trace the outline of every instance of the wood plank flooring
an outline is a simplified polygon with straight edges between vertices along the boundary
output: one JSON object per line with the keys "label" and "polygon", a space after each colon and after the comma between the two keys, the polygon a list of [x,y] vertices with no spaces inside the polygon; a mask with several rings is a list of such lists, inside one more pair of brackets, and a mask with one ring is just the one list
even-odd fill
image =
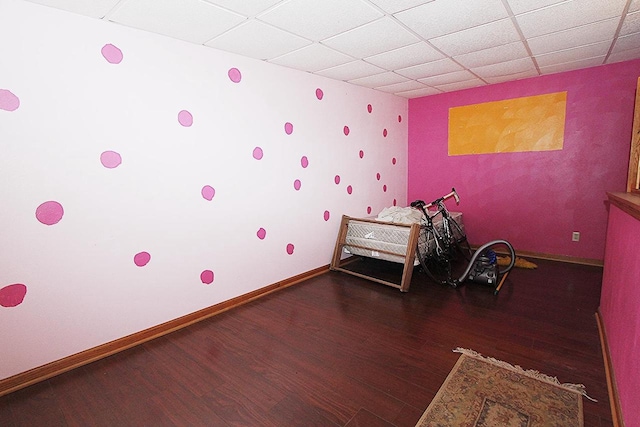
{"label": "wood plank flooring", "polygon": [[[595,315],[599,302],[602,268],[533,259],[539,266],[537,270],[513,269],[499,295],[494,296],[491,288],[472,283],[456,290],[431,283],[416,269],[409,293],[340,273],[327,273],[150,342],[0,398],[0,426],[246,426],[414,426],[459,357],[452,349],[460,346],[557,377],[561,382],[582,383],[597,403],[584,399],[585,426],[612,426],[604,369]],[[395,265],[364,260],[366,267],[396,274]]]}

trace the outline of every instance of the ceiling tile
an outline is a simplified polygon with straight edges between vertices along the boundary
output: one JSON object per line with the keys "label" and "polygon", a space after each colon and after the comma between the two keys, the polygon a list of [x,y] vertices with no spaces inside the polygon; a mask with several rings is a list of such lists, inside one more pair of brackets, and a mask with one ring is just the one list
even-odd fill
{"label": "ceiling tile", "polygon": [[49,6],[87,16],[98,18],[102,18],[121,0],[96,0],[92,1],[80,0],[28,0],[34,3]]}
{"label": "ceiling tile", "polygon": [[535,72],[524,71],[524,72],[507,75],[503,76],[489,77],[485,79],[488,84],[495,84],[524,79],[527,78],[537,77],[539,73]]}
{"label": "ceiling tile", "polygon": [[435,0],[369,0],[374,4],[383,9],[386,13],[393,14],[426,3],[434,1]]}
{"label": "ceiling tile", "polygon": [[447,84],[477,79],[477,77],[467,70],[462,70],[455,72],[437,75],[432,77],[420,78],[419,81],[430,86],[436,86]]}
{"label": "ceiling tile", "polygon": [[490,48],[514,42],[519,41],[520,37],[511,19],[504,19],[479,26],[440,37],[430,40],[432,44],[446,54],[452,56],[462,55],[471,52]]}
{"label": "ceiling tile", "polygon": [[411,79],[419,79],[457,71],[464,69],[458,64],[449,58],[444,59],[397,70],[396,73]]}
{"label": "ceiling tile", "polygon": [[612,53],[607,59],[607,63],[611,63],[625,61],[640,58],[640,46],[638,48],[616,52]]}
{"label": "ceiling tile", "polygon": [[385,73],[377,74],[372,76],[351,80],[349,82],[359,85],[368,87],[372,88],[398,83],[405,82],[410,80],[397,74],[392,72],[383,72]]}
{"label": "ceiling tile", "polygon": [[465,67],[470,68],[488,65],[505,61],[523,58],[529,56],[529,55],[523,43],[519,41],[485,49],[476,51],[454,57],[454,59]]}
{"label": "ceiling tile", "polygon": [[572,0],[564,2],[555,5],[516,16],[517,21],[525,37],[529,38],[564,30],[573,27],[587,24],[618,16],[619,17],[623,10],[627,0]]}
{"label": "ceiling tile", "polygon": [[299,49],[268,61],[270,62],[292,68],[309,72],[313,72],[343,64],[354,60],[350,57],[318,43],[314,43]]}
{"label": "ceiling tile", "polygon": [[578,61],[570,62],[562,64],[558,64],[540,68],[542,74],[551,74],[583,68],[587,68],[602,65],[604,62],[605,56],[601,57],[584,59]]}
{"label": "ceiling tile", "polygon": [[394,70],[433,61],[444,58],[444,55],[424,42],[420,42],[411,45],[365,58],[366,61],[388,70]]}
{"label": "ceiling tile", "polygon": [[376,90],[392,93],[409,91],[411,90],[423,89],[427,87],[423,84],[414,80],[409,80],[409,81],[388,85],[375,87]]}
{"label": "ceiling tile", "polygon": [[629,34],[618,38],[614,46],[613,51],[614,53],[618,53],[624,51],[634,49],[640,47],[640,33],[632,33],[634,34]]}
{"label": "ceiling tile", "polygon": [[612,41],[614,37],[619,23],[619,19],[615,18],[605,20],[573,28],[563,31],[556,32],[529,39],[528,43],[532,53],[538,55],[555,51],[572,48],[582,45],[604,41]]}
{"label": "ceiling tile", "polygon": [[418,38],[389,17],[385,17],[370,23],[323,41],[323,43],[335,49],[360,59],[371,56],[390,50],[395,49],[418,42]]}
{"label": "ceiling tile", "polygon": [[584,58],[590,58],[604,56],[608,53],[611,43],[609,42],[602,42],[559,51],[541,55],[536,55],[535,58],[539,66],[543,67],[575,61]]}
{"label": "ceiling tile", "polygon": [[316,74],[330,78],[345,81],[352,80],[385,72],[385,70],[361,60],[355,61],[316,72]]}
{"label": "ceiling tile", "polygon": [[259,19],[275,26],[316,42],[354,28],[382,17],[383,14],[368,4],[360,0],[352,0],[348,1],[340,0],[291,0],[282,3],[259,17]]}
{"label": "ceiling tile", "polygon": [[501,0],[440,0],[431,2],[394,14],[397,19],[424,38],[429,39],[459,31],[507,17],[507,12]]}
{"label": "ceiling tile", "polygon": [[214,5],[196,0],[184,0],[177,2],[170,0],[129,0],[121,3],[109,17],[110,21],[191,42],[201,44],[214,37],[226,31],[246,19],[245,17],[220,8]]}
{"label": "ceiling tile", "polygon": [[638,12],[628,13],[625,18],[622,27],[620,31],[620,35],[625,35],[633,33],[640,32],[640,11],[636,11]]}
{"label": "ceiling tile", "polygon": [[475,79],[447,84],[437,85],[436,88],[444,92],[448,92],[466,89],[476,87],[483,86],[487,84],[483,81],[477,78]]}
{"label": "ceiling tile", "polygon": [[222,35],[206,43],[207,46],[236,53],[253,58],[267,60],[277,57],[310,44],[310,41],[286,32],[256,20],[250,20],[243,24],[236,27]]}
{"label": "ceiling tile", "polygon": [[420,89],[407,91],[403,92],[396,92],[395,95],[411,99],[411,98],[415,98],[433,95],[442,93],[441,91],[434,88],[423,88],[425,89]]}
{"label": "ceiling tile", "polygon": [[640,0],[632,0],[629,8],[628,12],[635,12],[640,10]]}
{"label": "ceiling tile", "polygon": [[483,79],[506,76],[519,75],[523,73],[531,73],[538,74],[533,62],[529,57],[505,62],[486,66],[474,68],[470,70]]}
{"label": "ceiling tile", "polygon": [[568,0],[506,0],[514,14],[519,14],[543,8],[552,5],[563,2]]}
{"label": "ceiling tile", "polygon": [[246,16],[252,17],[268,9],[283,0],[244,0],[240,1],[236,0],[203,0],[209,3],[215,4],[230,10]]}

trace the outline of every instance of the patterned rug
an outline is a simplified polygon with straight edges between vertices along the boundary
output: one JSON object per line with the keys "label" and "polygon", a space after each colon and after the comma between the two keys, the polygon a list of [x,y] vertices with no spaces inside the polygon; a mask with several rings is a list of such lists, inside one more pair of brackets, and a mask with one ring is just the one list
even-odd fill
{"label": "patterned rug", "polygon": [[526,370],[492,358],[484,357],[474,351],[458,348],[454,352],[463,353],[415,427],[448,427],[452,426],[485,427],[505,426],[522,427],[550,426],[583,427],[582,403],[582,396],[588,397],[582,385],[576,384],[562,384],[555,378],[530,370]]}

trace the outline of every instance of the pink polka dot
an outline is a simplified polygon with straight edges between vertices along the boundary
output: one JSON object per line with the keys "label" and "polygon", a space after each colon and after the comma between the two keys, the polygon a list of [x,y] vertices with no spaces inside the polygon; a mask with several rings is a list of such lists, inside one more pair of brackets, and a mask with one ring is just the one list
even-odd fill
{"label": "pink polka dot", "polygon": [[263,228],[259,228],[259,229],[256,234],[257,234],[257,237],[261,240],[265,239],[266,235],[266,230]]}
{"label": "pink polka dot", "polygon": [[387,137],[388,133],[387,129],[383,129],[383,137]]}
{"label": "pink polka dot", "polygon": [[136,266],[141,267],[146,266],[150,260],[151,256],[148,252],[138,252],[134,257],[134,262]]}
{"label": "pink polka dot", "polygon": [[334,181],[336,185],[340,184],[341,179],[339,175],[337,175],[334,177]]}
{"label": "pink polka dot", "polygon": [[387,185],[385,185],[387,184],[383,185],[383,192],[386,192],[387,190]]}
{"label": "pink polka dot", "polygon": [[350,130],[348,126],[344,126],[343,131],[345,136],[348,136],[350,132]]}
{"label": "pink polka dot", "polygon": [[351,195],[353,191],[353,189],[351,185],[348,185],[346,189],[347,193]]}
{"label": "pink polka dot", "polygon": [[394,166],[397,162],[397,161],[395,157],[393,158],[392,159],[392,163]]}
{"label": "pink polka dot", "polygon": [[209,284],[213,283],[214,279],[214,275],[213,271],[209,270],[205,270],[201,272],[200,278],[203,284]]}
{"label": "pink polka dot", "polygon": [[397,204],[397,200],[395,199],[393,199],[393,206],[396,206]]}
{"label": "pink polka dot", "polygon": [[307,168],[309,164],[309,162],[307,156],[303,156],[301,159],[301,165],[303,168]]}
{"label": "pink polka dot", "polygon": [[228,72],[228,76],[231,81],[235,83],[239,83],[240,82],[242,77],[241,74],[240,70],[236,68],[230,68]]}
{"label": "pink polka dot", "polygon": [[23,284],[13,284],[0,288],[0,306],[9,308],[14,307],[21,304],[23,301],[27,291],[27,287]]}
{"label": "pink polka dot", "polygon": [[259,160],[261,160],[262,159],[264,154],[262,148],[260,147],[255,147],[253,151],[253,155],[254,159]]}
{"label": "pink polka dot", "polygon": [[371,206],[368,206],[367,209],[367,214],[371,214],[372,209]]}
{"label": "pink polka dot", "polygon": [[367,108],[368,113],[372,113],[372,106],[373,105],[369,104],[368,103]]}
{"label": "pink polka dot", "polygon": [[325,209],[323,217],[324,217],[325,222],[326,220],[327,222],[330,218],[330,211],[326,210]]}
{"label": "pink polka dot", "polygon": [[101,50],[102,55],[109,63],[114,64],[118,64],[122,61],[123,57],[121,50],[117,47],[111,44],[105,44]]}
{"label": "pink polka dot", "polygon": [[294,188],[296,191],[300,190],[301,186],[301,181],[298,179],[297,178],[294,182]]}
{"label": "pink polka dot", "polygon": [[364,156],[364,152],[365,151],[361,150],[359,152],[359,157],[362,159]]}
{"label": "pink polka dot", "polygon": [[116,168],[121,164],[122,160],[120,154],[116,152],[112,151],[105,151],[100,155],[100,160],[103,166],[107,168]]}
{"label": "pink polka dot", "polygon": [[181,110],[178,115],[178,120],[181,125],[185,127],[190,127],[193,123],[193,117],[191,113],[189,111],[185,110]]}
{"label": "pink polka dot", "polygon": [[381,174],[379,173],[376,174],[376,179],[379,181],[381,178]]}
{"label": "pink polka dot", "polygon": [[5,89],[0,89],[0,110],[11,111],[15,111],[20,106],[20,102],[19,98],[10,91]]}
{"label": "pink polka dot", "polygon": [[287,243],[286,250],[287,254],[292,255],[294,253],[294,249],[295,249],[293,244],[289,243],[288,245]]}
{"label": "pink polka dot", "polygon": [[318,88],[316,90],[316,96],[318,100],[322,100],[324,95],[322,89]]}
{"label": "pink polka dot", "polygon": [[207,200],[210,201],[212,200],[215,194],[215,189],[208,185],[206,185],[202,187],[201,192],[202,197]]}
{"label": "pink polka dot", "polygon": [[402,116],[400,115],[398,115],[398,122],[401,122],[402,120]]}
{"label": "pink polka dot", "polygon": [[293,130],[293,124],[289,122],[286,122],[284,126],[285,132],[288,135],[292,134]]}
{"label": "pink polka dot", "polygon": [[46,225],[53,225],[59,222],[62,218],[64,214],[64,210],[61,204],[55,201],[47,201],[38,206],[35,213],[37,220]]}

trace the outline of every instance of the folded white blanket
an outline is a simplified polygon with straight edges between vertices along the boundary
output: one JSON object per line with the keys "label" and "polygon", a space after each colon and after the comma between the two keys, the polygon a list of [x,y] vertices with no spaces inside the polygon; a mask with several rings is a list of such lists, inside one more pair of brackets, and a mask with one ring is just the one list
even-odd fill
{"label": "folded white blanket", "polygon": [[395,223],[408,224],[419,223],[422,217],[422,213],[418,210],[410,207],[401,207],[394,206],[385,208],[380,212],[376,218],[376,220],[384,222],[390,222]]}

